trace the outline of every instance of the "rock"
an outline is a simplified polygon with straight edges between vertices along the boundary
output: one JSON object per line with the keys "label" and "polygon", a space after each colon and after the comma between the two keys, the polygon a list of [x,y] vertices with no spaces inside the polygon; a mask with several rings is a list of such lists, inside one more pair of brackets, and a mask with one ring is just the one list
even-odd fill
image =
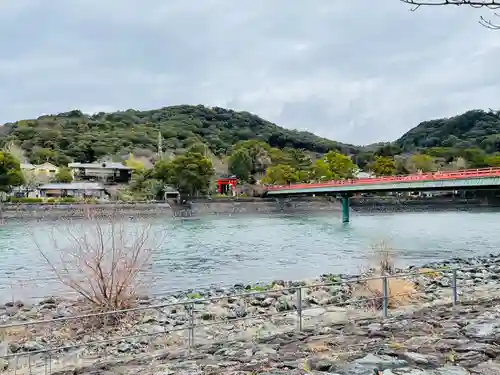
{"label": "rock", "polygon": [[420,353],[410,352],[406,352],[400,357],[409,362],[418,365],[426,365],[433,364],[435,365],[439,363],[439,361],[437,357],[430,355],[425,355]]}
{"label": "rock", "polygon": [[153,323],[157,321],[155,317],[151,315],[145,315],[141,320],[142,323]]}
{"label": "rock", "polygon": [[269,307],[274,303],[274,299],[272,298],[266,298],[265,300],[261,301],[259,305],[262,307]]}
{"label": "rock", "polygon": [[132,348],[131,348],[130,344],[129,344],[125,342],[121,342],[117,347],[117,351],[120,353],[125,353],[131,351]]}
{"label": "rock", "polygon": [[[470,372],[466,369],[462,367],[458,366],[447,366],[436,369],[434,373],[436,375],[470,375]],[[482,373],[482,375],[486,375],[488,374]]]}
{"label": "rock", "polygon": [[409,364],[406,360],[394,358],[386,355],[378,356],[371,354],[367,354],[365,357],[355,360],[354,363],[366,366],[377,368],[381,371],[387,369],[395,369],[407,366]]}
{"label": "rock", "polygon": [[4,371],[8,369],[9,365],[8,361],[2,358],[0,358],[0,371]]}
{"label": "rock", "polygon": [[23,349],[26,351],[37,351],[44,350],[45,348],[41,343],[34,341],[27,341],[27,342],[23,344]]}
{"label": "rock", "polygon": [[482,375],[500,375],[500,364],[499,362],[495,362],[490,360],[490,361],[482,363],[472,368],[472,372],[475,374]]}
{"label": "rock", "polygon": [[48,305],[46,304],[55,305],[57,303],[56,299],[53,297],[49,297],[44,299],[40,302],[40,305]]}
{"label": "rock", "polygon": [[480,319],[476,319],[468,322],[468,323],[462,330],[463,334],[468,337],[475,339],[487,340],[496,341],[500,340],[500,321],[485,321]]}
{"label": "rock", "polygon": [[18,312],[19,311],[17,307],[13,306],[9,307],[6,307],[5,310],[5,314],[8,316],[15,316]]}

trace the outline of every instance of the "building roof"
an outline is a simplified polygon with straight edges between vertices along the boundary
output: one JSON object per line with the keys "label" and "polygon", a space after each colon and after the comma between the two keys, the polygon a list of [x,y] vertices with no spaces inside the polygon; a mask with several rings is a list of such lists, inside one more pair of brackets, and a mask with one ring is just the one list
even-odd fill
{"label": "building roof", "polygon": [[104,162],[102,163],[69,163],[68,166],[70,168],[79,168],[100,169],[115,169],[128,170],[132,170],[132,168],[126,166],[121,163],[113,162]]}
{"label": "building roof", "polygon": [[30,163],[21,163],[20,165],[21,169],[29,170],[34,169],[35,169],[35,165],[34,165]]}
{"label": "building roof", "polygon": [[104,190],[104,186],[100,183],[88,182],[74,182],[72,183],[53,183],[41,185],[38,190]]}
{"label": "building roof", "polygon": [[37,165],[35,165],[35,168],[46,167],[51,167],[58,168],[57,166],[49,162],[44,162],[44,163]]}

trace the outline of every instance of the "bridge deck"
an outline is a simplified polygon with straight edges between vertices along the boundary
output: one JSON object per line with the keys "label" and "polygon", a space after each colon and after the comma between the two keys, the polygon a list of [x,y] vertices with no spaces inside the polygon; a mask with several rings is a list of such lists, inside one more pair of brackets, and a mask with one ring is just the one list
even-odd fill
{"label": "bridge deck", "polygon": [[491,188],[500,187],[500,168],[485,168],[481,169],[464,170],[453,172],[441,172],[400,176],[394,176],[333,181],[318,183],[283,185],[274,185],[266,187],[266,196],[272,196],[298,194],[329,193],[357,192],[398,191],[439,190],[458,189]]}

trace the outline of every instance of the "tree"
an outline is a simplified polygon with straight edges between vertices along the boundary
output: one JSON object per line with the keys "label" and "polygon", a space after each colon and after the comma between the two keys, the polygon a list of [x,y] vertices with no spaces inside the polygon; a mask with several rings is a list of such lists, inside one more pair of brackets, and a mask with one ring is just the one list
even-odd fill
{"label": "tree", "polygon": [[141,171],[145,169],[144,163],[136,159],[132,153],[130,153],[129,156],[125,161],[125,165],[130,168],[131,168],[135,171]]}
{"label": "tree", "polygon": [[489,167],[499,167],[500,165],[500,154],[494,154],[496,155],[492,155],[485,158],[487,159],[485,160]]}
{"label": "tree", "polygon": [[19,161],[10,154],[4,151],[0,151],[0,191],[6,193],[11,191],[14,186],[21,186],[24,182],[24,178],[21,170]]}
{"label": "tree", "polygon": [[[154,233],[151,225],[145,222],[134,222],[133,227],[118,214],[102,214],[84,208],[85,220],[76,222],[60,223],[53,227],[49,237],[52,243],[50,251],[46,251],[46,244],[40,245],[35,237],[35,242],[39,251],[60,282],[74,291],[88,303],[93,310],[99,312],[116,310],[134,307],[137,301],[137,295],[146,290],[138,290],[144,280],[141,276],[150,265],[150,258],[159,245],[163,243],[163,233]],[[64,238],[65,245],[61,247],[61,238]],[[55,254],[59,255],[60,259],[52,259]]]}
{"label": "tree", "polygon": [[73,181],[73,176],[71,170],[68,168],[60,168],[55,177],[55,181],[61,183],[69,183]]}
{"label": "tree", "polygon": [[[475,8],[488,8],[492,10],[500,9],[500,0],[399,0],[405,3],[409,4],[413,6],[412,11],[416,11],[420,6],[442,6],[446,5],[465,6],[469,6]],[[490,29],[496,30],[500,30],[500,25],[488,20],[481,16],[479,23],[483,26]],[[500,14],[494,13],[495,16],[500,17]]]}
{"label": "tree", "polygon": [[26,161],[26,159],[24,151],[21,147],[17,146],[14,142],[11,141],[5,146],[3,151],[4,151],[10,154],[15,158],[21,163],[27,162]]}
{"label": "tree", "polygon": [[422,154],[415,154],[410,157],[407,161],[406,169],[411,173],[415,173],[420,171],[424,173],[434,171],[436,167],[433,158],[428,155]]}
{"label": "tree", "polygon": [[230,156],[228,160],[229,164],[229,171],[243,181],[249,181],[252,174],[253,162],[251,156],[246,148],[239,148],[233,152]]}
{"label": "tree", "polygon": [[265,177],[262,179],[262,183],[266,184],[285,185],[296,183],[300,181],[300,177],[298,171],[290,165],[280,164],[281,165],[272,166],[267,168]]}
{"label": "tree", "polygon": [[194,196],[207,193],[209,189],[211,180],[214,175],[214,170],[211,160],[198,153],[188,153],[178,156],[169,162],[161,161],[155,165],[153,174],[154,178],[162,181],[167,184],[175,186],[181,194],[186,194],[190,196]]}
{"label": "tree", "polygon": [[396,164],[394,159],[390,157],[381,156],[377,156],[372,166],[372,169],[376,176],[391,176],[396,174]]}
{"label": "tree", "polygon": [[325,162],[326,162],[334,180],[348,179],[353,177],[357,167],[351,159],[351,158],[343,154],[331,151],[326,154],[325,158]]}
{"label": "tree", "polygon": [[323,160],[319,159],[320,160],[316,160],[312,167],[312,176],[315,180],[320,181],[328,181],[333,180],[333,174],[331,171],[327,162]]}

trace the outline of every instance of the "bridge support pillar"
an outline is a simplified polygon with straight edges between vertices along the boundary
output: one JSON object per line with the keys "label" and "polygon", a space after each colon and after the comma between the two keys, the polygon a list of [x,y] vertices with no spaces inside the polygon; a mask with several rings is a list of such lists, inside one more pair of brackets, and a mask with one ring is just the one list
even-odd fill
{"label": "bridge support pillar", "polygon": [[342,222],[344,223],[348,223],[350,220],[349,214],[350,214],[349,200],[350,196],[346,194],[341,196],[342,216]]}

